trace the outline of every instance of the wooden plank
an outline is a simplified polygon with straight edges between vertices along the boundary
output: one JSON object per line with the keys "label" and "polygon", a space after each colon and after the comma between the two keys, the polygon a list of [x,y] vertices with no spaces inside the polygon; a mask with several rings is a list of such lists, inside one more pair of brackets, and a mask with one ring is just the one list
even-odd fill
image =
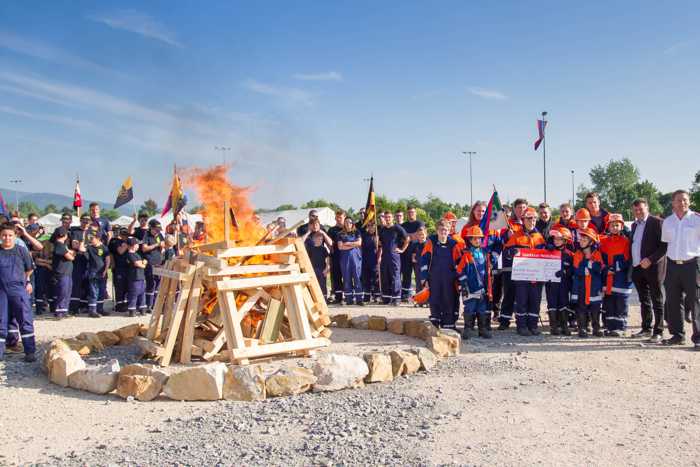
{"label": "wooden plank", "polygon": [[249,359],[269,356],[278,354],[317,349],[320,348],[330,346],[330,340],[323,338],[308,338],[310,339],[298,340],[288,342],[276,343],[261,345],[256,347],[240,348],[230,350],[233,363],[243,364],[247,364]]}
{"label": "wooden plank", "polygon": [[283,285],[287,285],[307,283],[311,280],[309,274],[289,274],[285,275],[270,276],[250,278],[223,280],[215,282],[219,291],[235,291],[260,287],[269,287]]}
{"label": "wooden plank", "polygon": [[[183,281],[170,281],[170,287],[166,296],[163,310],[161,332],[161,341],[165,338],[164,334],[169,330],[175,309],[175,301],[178,296],[178,289],[182,287]],[[189,275],[194,274],[194,266],[190,266],[184,261],[177,261],[176,269]]]}
{"label": "wooden plank", "polygon": [[[224,320],[224,327],[226,338],[226,343],[231,355],[236,351],[244,348],[245,342],[240,323],[242,317],[238,314],[235,299],[235,294],[231,291],[226,291],[218,290],[218,302],[223,314]],[[248,363],[247,359],[241,358],[239,363],[244,364]]]}
{"label": "wooden plank", "polygon": [[[149,329],[146,337],[150,340],[154,340],[160,332],[161,319],[166,302],[166,297],[168,296],[171,286],[172,280],[166,277],[161,282],[159,289],[149,322]],[[172,270],[176,269],[177,263],[173,260],[168,260],[165,265],[165,269]]]}
{"label": "wooden plank", "polygon": [[217,334],[215,338],[211,341],[211,348],[206,350],[205,354],[203,355],[203,359],[208,361],[212,359],[223,347],[226,342],[225,328],[222,328]]}
{"label": "wooden plank", "polygon": [[292,332],[293,338],[299,340],[303,340],[311,338],[311,330],[307,316],[306,308],[304,305],[300,285],[283,287],[283,293],[287,310],[287,314]]}
{"label": "wooden plank", "polygon": [[299,266],[295,264],[261,264],[257,265],[249,265],[229,266],[217,271],[211,271],[208,275],[212,277],[230,276],[237,275],[259,274],[262,273],[266,274],[290,272],[300,272]]}
{"label": "wooden plank", "polygon": [[210,352],[214,347],[213,341],[207,339],[201,338],[195,338],[193,341],[193,345],[198,347],[202,349],[202,350],[206,352]]}
{"label": "wooden plank", "polygon": [[189,266],[187,273],[187,277],[181,282],[180,292],[172,318],[169,324],[168,333],[164,343],[164,353],[161,362],[161,366],[169,366],[171,361],[175,345],[179,332],[183,316],[184,316],[194,275],[194,266]]}
{"label": "wooden plank", "polygon": [[241,306],[239,310],[241,317],[245,316],[255,305],[263,296],[264,292],[261,288],[248,298]]}
{"label": "wooden plank", "polygon": [[189,353],[193,356],[201,357],[203,354],[203,349],[198,346],[194,345],[191,345],[190,347],[190,351]]}
{"label": "wooden plank", "polygon": [[198,256],[198,260],[206,264],[206,266],[210,268],[215,271],[227,266],[227,262],[225,260],[212,256],[203,254]]}
{"label": "wooden plank", "polygon": [[153,268],[153,274],[158,276],[175,280],[182,280],[182,273],[170,270],[165,267],[160,268]]}
{"label": "wooden plank", "polygon": [[278,245],[273,244],[269,245],[265,245],[245,247],[235,247],[220,251],[217,255],[218,258],[243,257],[265,255],[285,253],[293,253],[296,251],[294,245]]}
{"label": "wooden plank", "polygon": [[285,309],[283,304],[280,300],[271,299],[263,324],[260,336],[260,340],[263,344],[276,342],[280,332],[280,327],[282,323]]}
{"label": "wooden plank", "polygon": [[194,335],[194,330],[197,316],[200,311],[200,299],[202,291],[202,279],[204,272],[204,263],[198,263],[193,281],[186,308],[183,333],[182,334],[182,344],[180,354],[180,363],[191,363],[191,353]]}
{"label": "wooden plank", "polygon": [[310,275],[311,279],[309,282],[309,287],[311,296],[315,304],[319,307],[319,311],[323,314],[328,315],[329,313],[325,298],[317,279],[312,265],[303,242],[300,238],[295,241],[295,246],[297,253],[297,259],[301,268],[301,271]]}
{"label": "wooden plank", "polygon": [[230,247],[230,242],[222,241],[218,241],[220,242],[215,242],[198,245],[196,245],[192,248],[201,252],[210,252],[218,250],[222,250]]}

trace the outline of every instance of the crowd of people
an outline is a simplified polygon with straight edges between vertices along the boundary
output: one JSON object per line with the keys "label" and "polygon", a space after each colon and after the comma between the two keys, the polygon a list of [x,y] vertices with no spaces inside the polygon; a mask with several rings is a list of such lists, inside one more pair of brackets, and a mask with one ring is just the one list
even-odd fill
{"label": "crowd of people", "polygon": [[[540,306],[544,290],[551,334],[594,336],[625,337],[630,299],[634,285],[640,298],[642,324],[637,336],[670,346],[685,343],[684,320],[692,323],[694,348],[700,351],[700,215],[689,210],[689,192],[680,189],[673,194],[673,214],[664,220],[649,214],[648,202],[637,198],[631,207],[635,218],[629,230],[621,214],[605,212],[596,193],[586,194],[584,207],[575,211],[568,202],[559,206],[560,217],[555,221],[546,202],[532,208],[526,199],[518,199],[506,210],[508,219],[506,228],[482,230],[487,204],[480,201],[473,204],[467,224],[457,233],[457,216],[447,211],[432,234],[418,218],[415,207],[374,216],[361,210],[356,221],[340,209],[335,216],[336,224],[326,230],[312,209],[306,223],[290,234],[303,239],[319,283],[330,303],[363,306],[373,301],[392,306],[412,302],[417,306],[429,306],[431,322],[438,328],[455,329],[461,307],[464,316],[463,339],[472,338],[477,327],[479,337],[491,338],[491,321],[499,322],[498,330],[506,330],[514,319],[519,336],[540,335]],[[141,213],[127,228],[113,227],[100,213],[100,206],[94,202],[74,227],[71,214],[63,214],[60,225],[48,237],[35,216],[0,218],[0,359],[7,348],[17,348],[21,340],[27,362],[35,360],[33,316],[51,312],[57,320],[78,312],[96,318],[110,314],[104,305],[108,295],[108,275],[111,270],[114,310],[133,316],[151,311],[160,279],[152,271],[194,241],[205,241],[203,224],[191,231],[178,215],[164,230],[160,222]],[[554,282],[534,282],[511,279],[513,260],[519,249],[559,250],[562,263]],[[665,324],[671,336],[663,341]],[[326,290],[330,275],[331,291]]]}

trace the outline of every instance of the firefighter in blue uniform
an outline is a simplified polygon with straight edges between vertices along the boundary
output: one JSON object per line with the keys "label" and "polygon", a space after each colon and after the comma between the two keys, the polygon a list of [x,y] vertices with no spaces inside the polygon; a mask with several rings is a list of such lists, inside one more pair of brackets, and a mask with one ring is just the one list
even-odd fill
{"label": "firefighter in blue uniform", "polygon": [[15,225],[6,223],[0,227],[0,358],[1,361],[4,357],[9,321],[14,319],[18,324],[25,355],[25,361],[32,362],[36,360],[35,354],[36,350],[30,296],[32,292],[30,278],[33,268],[31,256],[28,250],[16,245]]}
{"label": "firefighter in blue uniform", "polygon": [[149,262],[139,254],[139,247],[141,243],[136,237],[129,237],[127,241],[128,250],[126,254],[128,269],[127,280],[128,278],[127,297],[127,309],[130,317],[134,316],[136,310],[140,315],[144,315],[147,308],[145,290],[146,290],[145,281],[145,270]]}
{"label": "firefighter in blue uniform", "polygon": [[476,316],[479,336],[485,338],[492,338],[490,323],[491,319],[488,307],[488,297],[489,281],[487,263],[492,257],[486,249],[482,247],[483,232],[479,226],[474,225],[463,230],[463,238],[467,241],[458,267],[459,278],[464,302],[464,327],[462,333],[462,337],[465,341],[471,337],[471,323]]}
{"label": "firefighter in blue uniform", "polygon": [[161,266],[163,261],[163,252],[165,248],[165,239],[161,231],[161,225],[159,221],[153,219],[148,222],[149,230],[142,241],[141,250],[143,258],[147,260],[147,266],[145,269],[145,280],[146,288],[145,292],[146,300],[146,306],[148,310],[152,309],[155,299],[160,281],[160,277],[153,273],[153,268]]}
{"label": "firefighter in blue uniform", "polygon": [[[408,235],[410,242],[409,246],[401,256],[401,295],[402,301],[407,301],[412,295],[414,291],[412,287],[412,275],[414,271],[413,257],[414,253],[413,248],[417,239],[417,232],[425,224],[417,219],[417,212],[415,206],[408,206],[407,213],[408,220],[400,224]],[[420,255],[420,250],[417,255]]]}
{"label": "firefighter in blue uniform", "polygon": [[569,304],[570,300],[569,295],[571,288],[573,258],[573,254],[568,247],[572,246],[573,238],[571,232],[568,228],[558,225],[550,230],[546,248],[549,250],[558,250],[561,254],[561,265],[560,270],[556,274],[559,279],[559,282],[550,281],[545,284],[545,289],[547,302],[550,330],[550,335],[570,335],[569,324]]}
{"label": "firefighter in blue uniform", "polygon": [[600,316],[603,288],[603,281],[602,277],[604,266],[603,259],[599,249],[599,238],[594,229],[590,228],[579,229],[579,246],[573,257],[573,276],[571,300],[576,307],[577,315],[578,335],[583,338],[588,337],[588,323],[592,321],[593,333],[596,337],[601,337],[605,334],[600,328]]}
{"label": "firefighter in blue uniform", "polygon": [[113,238],[109,243],[108,248],[111,255],[112,275],[112,279],[114,287],[114,301],[115,305],[114,310],[117,312],[125,312],[127,307],[126,293],[128,284],[127,280],[128,266],[126,259],[126,255],[128,248],[126,241],[129,235],[129,231],[125,228],[121,228],[117,237]]}
{"label": "firefighter in blue uniform", "polygon": [[99,229],[95,226],[90,229],[88,236],[88,240],[89,244],[87,248],[86,255],[88,259],[88,312],[90,317],[96,318],[109,315],[104,309],[104,302],[107,294],[106,290],[107,276],[107,272],[110,266],[110,258],[108,249],[102,242],[102,237]]}
{"label": "firefighter in blue uniform", "polygon": [[364,305],[361,280],[362,262],[362,239],[359,230],[355,227],[354,220],[347,216],[344,221],[344,229],[338,234],[338,249],[343,279],[345,303],[348,305],[356,304],[362,306]]}
{"label": "firefighter in blue uniform", "polygon": [[361,274],[363,294],[363,302],[368,304],[371,300],[378,301],[380,296],[379,283],[378,256],[378,249],[376,233],[376,224],[373,220],[361,231],[362,245],[362,274]]}
{"label": "firefighter in blue uniform", "polygon": [[379,229],[379,239],[381,252],[380,257],[380,271],[382,300],[384,304],[390,304],[397,307],[401,298],[401,282],[400,273],[401,261],[400,256],[406,249],[409,243],[409,239],[404,229],[399,225],[394,224],[393,219],[393,214],[389,211],[384,211],[384,223]]}
{"label": "firefighter in blue uniform", "polygon": [[342,272],[340,264],[340,255],[337,248],[338,236],[344,227],[344,222],[346,215],[344,211],[338,210],[335,214],[336,225],[328,229],[328,234],[334,244],[331,251],[331,278],[332,290],[331,294],[333,298],[333,302],[339,305],[343,305],[343,291]]}
{"label": "firefighter in blue uniform", "polygon": [[87,257],[85,254],[87,246],[87,235],[91,222],[90,214],[84,213],[80,218],[80,226],[70,228],[70,244],[71,248],[76,254],[73,264],[72,281],[72,289],[69,310],[71,314],[76,314],[88,307],[87,306],[88,278],[87,277]]}
{"label": "firefighter in blue uniform", "polygon": [[444,219],[439,221],[436,227],[437,234],[429,237],[423,249],[421,257],[421,276],[423,288],[428,287],[429,291],[430,321],[436,328],[454,329],[457,319],[458,307],[458,267],[460,262],[464,244],[453,239],[450,235],[450,223]]}
{"label": "firefighter in blue uniform", "polygon": [[54,311],[56,318],[61,319],[65,317],[68,312],[69,308],[72,290],[72,282],[73,264],[76,254],[73,250],[69,248],[69,239],[67,230],[63,227],[58,227],[54,232],[54,245],[52,259],[52,269],[53,273],[52,282],[52,287],[54,295]]}
{"label": "firefighter in blue uniform", "polygon": [[610,233],[601,238],[600,250],[605,268],[603,276],[605,280],[603,304],[602,306],[605,311],[605,322],[606,334],[610,337],[621,337],[626,331],[630,296],[632,292],[631,270],[632,266],[631,251],[631,240],[623,233],[624,225],[623,215],[616,213],[610,213],[608,219],[608,229]]}

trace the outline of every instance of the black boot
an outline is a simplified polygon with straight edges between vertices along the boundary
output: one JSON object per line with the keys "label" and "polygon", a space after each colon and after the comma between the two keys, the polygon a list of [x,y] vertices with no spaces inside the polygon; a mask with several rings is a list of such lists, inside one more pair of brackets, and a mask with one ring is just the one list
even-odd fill
{"label": "black boot", "polygon": [[548,310],[549,321],[550,333],[552,335],[560,335],[559,323],[557,314],[557,310]]}
{"label": "black boot", "polygon": [[586,328],[587,326],[587,311],[577,311],[578,337],[584,338],[588,337],[588,332]]}
{"label": "black boot", "polygon": [[601,312],[599,311],[594,311],[591,313],[592,329],[593,335],[596,337],[602,337],[605,335],[604,334],[601,328],[600,320]]}
{"label": "black boot", "polygon": [[505,320],[500,320],[500,321],[499,325],[497,329],[500,331],[505,330],[509,328],[510,322]]}
{"label": "black boot", "polygon": [[461,336],[463,340],[467,340],[474,336],[472,336],[472,332],[473,328],[468,324],[473,323],[473,315],[466,315],[464,318],[464,325]]}
{"label": "black boot", "polygon": [[491,326],[491,317],[489,312],[484,314],[480,314],[478,318],[478,323],[479,337],[487,339],[492,339]]}
{"label": "black boot", "polygon": [[571,332],[569,328],[568,318],[569,310],[565,308],[557,311],[558,319],[558,324],[561,329],[561,334],[565,336],[570,336]]}
{"label": "black boot", "polygon": [[475,314],[473,315],[471,315],[471,317],[469,321],[469,328],[470,330],[474,330],[476,325],[477,319],[477,315]]}

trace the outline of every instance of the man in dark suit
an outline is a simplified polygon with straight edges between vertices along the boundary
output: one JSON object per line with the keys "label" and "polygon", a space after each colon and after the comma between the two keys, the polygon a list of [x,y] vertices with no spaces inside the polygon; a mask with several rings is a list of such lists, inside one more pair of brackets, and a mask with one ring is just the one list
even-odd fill
{"label": "man in dark suit", "polygon": [[633,268],[632,273],[632,278],[640,299],[642,322],[641,331],[633,337],[649,337],[652,342],[660,343],[663,335],[664,301],[664,292],[663,285],[666,268],[666,252],[667,244],[661,241],[662,219],[649,215],[648,202],[641,197],[633,202],[632,209],[635,219],[631,232],[631,244]]}

